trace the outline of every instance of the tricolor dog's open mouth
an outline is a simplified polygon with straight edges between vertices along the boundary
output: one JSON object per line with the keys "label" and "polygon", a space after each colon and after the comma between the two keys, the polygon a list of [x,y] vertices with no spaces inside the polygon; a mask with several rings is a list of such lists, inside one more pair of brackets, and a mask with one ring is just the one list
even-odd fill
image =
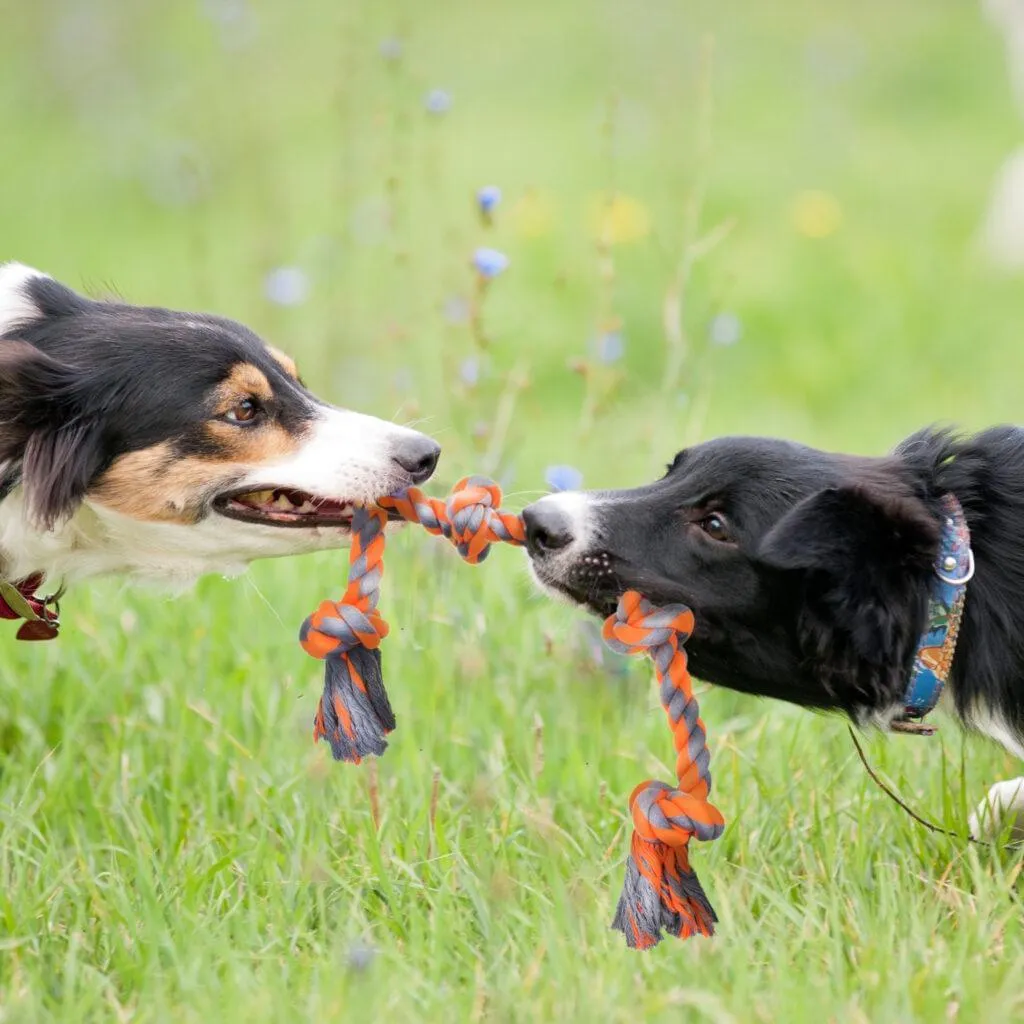
{"label": "tricolor dog's open mouth", "polygon": [[[223,516],[245,522],[281,527],[300,528],[327,527],[351,530],[353,516],[357,507],[363,503],[344,499],[321,497],[298,489],[269,487],[256,490],[230,492],[216,497],[213,502],[213,509]],[[396,512],[388,511],[389,519],[400,519]]]}

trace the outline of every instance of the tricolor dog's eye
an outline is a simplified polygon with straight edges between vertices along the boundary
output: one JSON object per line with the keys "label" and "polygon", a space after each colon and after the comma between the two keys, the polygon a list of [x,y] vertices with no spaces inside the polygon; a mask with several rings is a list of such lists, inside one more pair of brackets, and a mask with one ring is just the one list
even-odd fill
{"label": "tricolor dog's eye", "polygon": [[706,515],[698,521],[698,526],[710,539],[720,542],[728,542],[732,540],[727,521],[721,513],[714,512]]}
{"label": "tricolor dog's eye", "polygon": [[249,423],[256,419],[260,411],[259,405],[254,398],[247,398],[241,400],[223,414],[223,417],[230,422],[240,424]]}

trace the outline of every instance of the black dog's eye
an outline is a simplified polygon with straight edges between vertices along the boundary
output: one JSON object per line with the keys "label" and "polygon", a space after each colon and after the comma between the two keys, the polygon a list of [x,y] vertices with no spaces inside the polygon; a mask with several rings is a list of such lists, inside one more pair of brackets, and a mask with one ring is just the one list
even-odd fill
{"label": "black dog's eye", "polygon": [[698,523],[701,530],[714,541],[727,542],[731,540],[727,521],[721,513],[713,512],[703,517]]}
{"label": "black dog's eye", "polygon": [[240,401],[233,407],[224,414],[224,418],[230,422],[240,424],[252,422],[259,413],[259,408],[256,402],[252,398],[247,398]]}

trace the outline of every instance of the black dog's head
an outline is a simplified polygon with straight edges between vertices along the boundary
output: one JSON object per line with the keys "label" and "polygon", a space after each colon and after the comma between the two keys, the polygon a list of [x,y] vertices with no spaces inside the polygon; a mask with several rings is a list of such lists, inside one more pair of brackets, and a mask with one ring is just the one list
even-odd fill
{"label": "black dog's head", "polygon": [[637,589],[655,603],[683,602],[696,613],[696,631],[687,646],[694,672],[708,681],[809,706],[842,709],[858,718],[885,712],[897,703],[925,613],[927,586],[940,539],[937,499],[901,458],[871,459],[829,454],[788,442],[751,438],[723,438],[679,452],[661,481],[632,490],[564,493],[547,497],[524,510],[532,568],[542,586],[606,616],[624,590]]}

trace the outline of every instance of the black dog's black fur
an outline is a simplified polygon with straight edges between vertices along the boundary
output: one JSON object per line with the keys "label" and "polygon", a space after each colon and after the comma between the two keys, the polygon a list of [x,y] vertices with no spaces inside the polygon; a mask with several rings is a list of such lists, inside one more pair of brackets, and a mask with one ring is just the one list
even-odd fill
{"label": "black dog's black fur", "polygon": [[788,442],[753,438],[723,438],[680,452],[662,480],[634,490],[587,493],[585,542],[562,535],[572,521],[547,500],[525,511],[530,551],[538,578],[602,615],[610,612],[623,589],[636,588],[656,603],[683,602],[696,613],[696,631],[687,646],[695,674],[710,682],[815,708],[842,710],[860,723],[892,715],[901,704],[917,641],[922,632],[942,524],[941,497],[950,492],[959,499],[969,524],[976,562],[950,682],[957,712],[969,727],[994,716],[1019,744],[1024,736],[1024,430],[1002,426],[965,439],[935,428],[908,437],[888,458],[864,458],[826,453]]}

